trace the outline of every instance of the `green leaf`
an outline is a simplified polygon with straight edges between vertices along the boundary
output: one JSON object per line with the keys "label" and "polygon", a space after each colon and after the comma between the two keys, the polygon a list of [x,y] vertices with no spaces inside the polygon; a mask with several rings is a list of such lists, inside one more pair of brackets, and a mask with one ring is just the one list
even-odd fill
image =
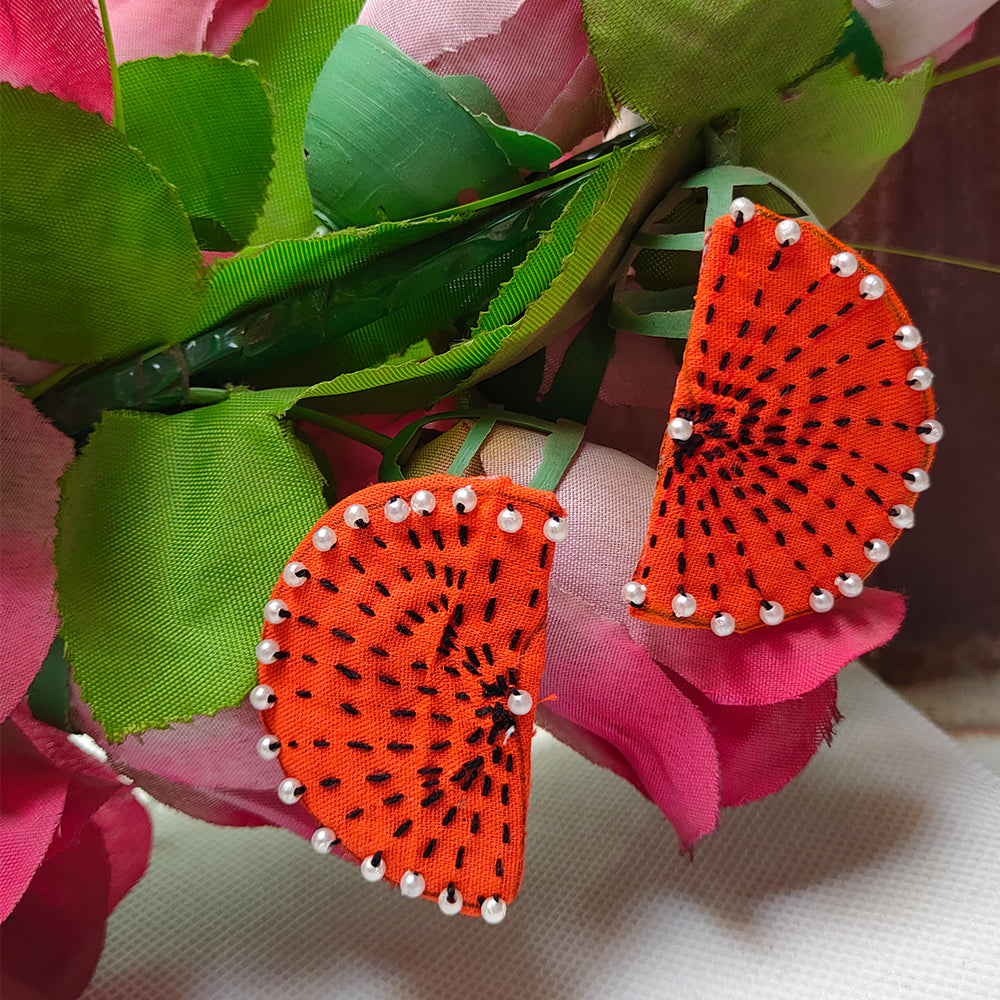
{"label": "green leaf", "polygon": [[745,107],[741,115],[743,161],[779,178],[806,201],[825,227],[833,224],[852,208],[875,179],[889,157],[906,143],[914,128],[931,79],[932,62],[903,77],[889,81],[870,80],[853,72],[852,60],[845,60],[809,76],[785,94],[766,97]]}
{"label": "green leaf", "polygon": [[443,352],[425,359],[388,363],[345,374],[307,388],[274,389],[275,394],[284,393],[287,406],[307,397],[341,397],[324,404],[339,412],[396,412],[429,404],[461,386],[469,385],[514,364],[591,310],[605,291],[641,222],[666,191],[690,166],[695,134],[657,134],[613,154],[587,178],[550,230],[544,234],[491,303],[470,335]]}
{"label": "green leaf", "polygon": [[559,146],[544,137],[534,133],[520,130],[498,123],[485,113],[473,115],[480,124],[506,156],[511,163],[520,168],[532,171],[541,171],[547,169],[550,163],[560,157],[562,152]]}
{"label": "green leaf", "polygon": [[170,416],[123,411],[107,413],[63,479],[56,545],[59,599],[67,652],[84,697],[111,740],[240,703],[255,682],[254,644],[259,640],[262,610],[284,560],[325,508],[322,481],[306,449],[274,414],[281,404],[272,394],[238,390],[224,402]]}
{"label": "green leaf", "polygon": [[356,20],[363,0],[271,0],[268,6],[259,12],[229,53],[237,61],[253,60],[258,64],[261,77],[265,82],[274,110],[274,167],[265,207],[251,242],[261,244],[275,240],[306,236],[315,229],[316,223],[305,175],[302,151],[302,139],[308,102],[315,82],[341,31]]}
{"label": "green leaf", "polygon": [[203,271],[199,249],[175,189],[144,162],[139,152],[99,117],[53,96],[2,84],[0,88],[0,143],[3,181],[0,187],[0,220],[3,248],[0,294],[3,298],[2,335],[8,344],[35,358],[72,364],[100,361],[179,340],[196,308]]}
{"label": "green leaf", "polygon": [[28,702],[32,715],[37,719],[59,729],[68,730],[70,723],[69,719],[70,707],[70,668],[64,657],[64,642],[58,635],[53,642],[39,671],[33,680],[28,691]]}
{"label": "green leaf", "polygon": [[267,96],[253,66],[206,54],[180,54],[169,58],[153,57],[125,63],[119,69],[128,141],[177,188],[188,215],[216,221],[241,246],[248,241],[262,207],[272,164],[271,113]]}
{"label": "green leaf", "polygon": [[583,0],[584,19],[592,51],[611,94],[647,119],[661,125],[702,124],[763,94],[775,93],[822,62],[838,42],[851,9],[849,0],[806,4],[798,0],[648,0],[640,4],[609,0]]}
{"label": "green leaf", "polygon": [[848,18],[844,32],[830,58],[830,64],[852,56],[859,72],[868,79],[879,80],[885,78],[885,69],[883,52],[866,19],[856,11],[852,11]]}

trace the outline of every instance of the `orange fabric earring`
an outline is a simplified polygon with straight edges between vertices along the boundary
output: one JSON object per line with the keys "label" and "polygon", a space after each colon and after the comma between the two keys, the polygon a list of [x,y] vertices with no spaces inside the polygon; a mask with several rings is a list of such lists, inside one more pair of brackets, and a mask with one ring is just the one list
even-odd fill
{"label": "orange fabric earring", "polygon": [[632,580],[622,592],[634,616],[663,624],[709,627],[721,637],[812,611],[827,612],[839,598],[859,595],[867,577],[914,518],[912,508],[917,494],[928,487],[933,445],[941,437],[919,332],[881,273],[819,227],[783,218],[739,198],[728,215],[714,222],[703,258],[692,325],[660,455],[659,478],[645,545]]}
{"label": "orange fabric earring", "polygon": [[257,647],[260,686],[251,695],[266,730],[261,753],[279,755],[286,778],[278,792],[285,802],[301,801],[322,825],[312,842],[321,852],[338,840],[362,862],[362,874],[373,882],[384,876],[406,894],[437,900],[443,911],[500,919],[520,887],[530,776],[530,747],[544,655],[548,579],[556,542],[565,538],[564,513],[552,493],[514,485],[507,479],[436,475],[420,479],[376,484],[349,497],[328,512],[291,556],[266,608],[262,643]]}

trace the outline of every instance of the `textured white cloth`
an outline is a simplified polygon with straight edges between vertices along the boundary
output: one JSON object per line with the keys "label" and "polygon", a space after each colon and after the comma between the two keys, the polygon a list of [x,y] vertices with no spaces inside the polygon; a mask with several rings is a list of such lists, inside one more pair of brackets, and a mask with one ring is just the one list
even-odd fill
{"label": "textured white cloth", "polygon": [[366,885],[354,867],[316,854],[286,831],[215,829],[160,808],[156,811],[157,838],[149,874],[111,918],[107,949],[85,1000],[402,1000],[586,1000],[590,998],[744,1000],[996,1000],[1000,995],[1000,781],[857,664],[842,673],[842,722],[832,748],[824,748],[797,781],[770,799],[725,814],[720,831],[696,849],[693,863],[676,853],[674,834],[660,813],[629,786],[542,735],[536,741],[525,883],[504,924],[494,927],[462,917],[445,918],[428,902],[403,899],[391,885]]}

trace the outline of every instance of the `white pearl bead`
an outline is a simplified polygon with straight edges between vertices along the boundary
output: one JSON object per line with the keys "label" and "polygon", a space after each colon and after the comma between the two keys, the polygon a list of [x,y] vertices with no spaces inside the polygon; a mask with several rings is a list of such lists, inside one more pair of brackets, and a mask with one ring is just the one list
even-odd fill
{"label": "white pearl bead", "polygon": [[681,618],[691,617],[695,612],[697,608],[697,602],[693,595],[678,593],[672,598],[671,605],[673,613],[676,617]]}
{"label": "white pearl bead", "polygon": [[861,297],[867,300],[874,300],[879,298],[885,293],[885,282],[881,277],[875,274],[868,274],[859,281],[859,293]]}
{"label": "white pearl bead", "polygon": [[547,540],[557,543],[563,541],[568,537],[569,531],[569,527],[565,519],[557,517],[550,517],[545,523],[543,527],[543,533]]}
{"label": "white pearl bead", "polygon": [[903,504],[897,504],[888,510],[888,518],[891,525],[896,528],[904,530],[914,527],[915,523],[915,514],[912,508]]}
{"label": "white pearl bead", "polygon": [[831,256],[830,265],[832,271],[842,277],[849,277],[855,274],[858,268],[858,260],[854,254],[847,252],[840,252]]}
{"label": "white pearl bead", "polygon": [[693,428],[691,421],[681,417],[675,417],[668,422],[667,429],[667,434],[672,440],[679,441],[686,441],[692,436]]}
{"label": "white pearl bead", "polygon": [[843,573],[838,575],[835,580],[835,584],[840,592],[843,596],[852,598],[860,595],[864,588],[864,583],[860,576],[854,573]]}
{"label": "white pearl bead", "polygon": [[285,620],[289,615],[287,605],[285,602],[279,599],[273,599],[265,605],[263,616],[268,623],[275,624],[279,624]]}
{"label": "white pearl bead", "polygon": [[294,588],[301,586],[306,583],[309,577],[303,571],[307,569],[302,562],[293,561],[287,564],[282,571],[282,579],[285,584]]}
{"label": "white pearl bead", "polygon": [[385,876],[386,867],[384,859],[380,858],[377,865],[374,862],[376,857],[373,855],[367,857],[361,862],[360,869],[361,874],[365,881],[372,883],[380,881]]}
{"label": "white pearl bead", "polygon": [[916,366],[907,372],[905,380],[906,384],[911,388],[917,391],[921,391],[930,388],[934,380],[934,374],[929,368],[922,366]]}
{"label": "white pearl bead", "polygon": [[262,684],[254,687],[250,693],[249,698],[250,703],[253,708],[259,711],[264,711],[272,707],[276,701],[276,696],[272,688],[267,685]]}
{"label": "white pearl bead", "polygon": [[478,499],[474,490],[468,486],[464,486],[455,490],[451,499],[452,504],[459,513],[468,513],[475,509]]}
{"label": "white pearl bead", "polygon": [[769,625],[778,625],[784,620],[785,614],[783,606],[776,602],[765,601],[761,603],[759,612],[760,618],[763,623]]}
{"label": "white pearl bead", "polygon": [[390,499],[384,506],[384,513],[387,520],[392,523],[401,523],[407,518],[410,512],[410,508],[406,501],[400,497],[397,496]]}
{"label": "white pearl bead", "polygon": [[883,562],[889,558],[890,554],[890,545],[885,541],[877,538],[864,542],[864,552],[867,559],[874,563],[878,563]]}
{"label": "white pearl bead", "polygon": [[516,510],[506,507],[497,515],[497,523],[500,529],[506,533],[516,533],[522,527],[523,521],[522,515]]}
{"label": "white pearl bead", "polygon": [[506,904],[503,900],[496,897],[489,897],[481,904],[481,913],[482,917],[487,924],[495,925],[499,923],[505,918],[507,910]]}
{"label": "white pearl bead", "polygon": [[944,437],[944,427],[939,421],[932,419],[926,419],[917,428],[917,432],[924,443],[933,445],[937,443]]}
{"label": "white pearl bead", "polygon": [[312,540],[313,546],[319,551],[326,552],[333,548],[337,542],[337,536],[335,531],[331,528],[327,526],[321,526],[313,533]]}
{"label": "white pearl bead", "polygon": [[903,350],[913,350],[922,344],[922,334],[918,328],[910,324],[906,324],[899,327],[893,335],[894,342]]}
{"label": "white pearl bead", "polygon": [[295,805],[304,793],[304,788],[299,780],[293,777],[289,777],[282,780],[277,787],[277,795],[281,802],[286,805]]}
{"label": "white pearl bead", "polygon": [[637,607],[640,606],[645,602],[647,590],[646,586],[638,582],[632,581],[623,586],[621,590],[621,595],[623,602]]}
{"label": "white pearl bead", "polygon": [[275,653],[281,651],[278,643],[270,639],[266,639],[258,643],[255,648],[255,653],[258,663],[265,665],[269,665],[275,662]]}
{"label": "white pearl bead", "polygon": [[456,889],[451,889],[451,894],[453,898],[449,899],[449,889],[442,890],[438,897],[438,905],[441,912],[447,916],[455,915],[461,912],[463,902],[463,898],[460,892]]}
{"label": "white pearl bead", "polygon": [[265,760],[271,760],[276,758],[280,751],[280,743],[274,735],[266,734],[257,741],[256,747],[258,755]]}
{"label": "white pearl bead", "polygon": [[362,528],[367,527],[370,522],[370,516],[367,508],[360,504],[355,503],[348,506],[344,511],[343,518],[346,525],[352,528]]}
{"label": "white pearl bead", "polygon": [[403,896],[409,898],[419,898],[425,890],[426,885],[424,877],[420,874],[411,870],[407,870],[400,879],[399,886],[400,891]]}
{"label": "white pearl bead", "polygon": [[809,602],[811,608],[814,612],[821,613],[825,613],[829,611],[833,608],[835,600],[831,592],[822,588],[814,587],[810,593]]}
{"label": "white pearl bead", "polygon": [[319,854],[328,854],[339,841],[334,831],[327,827],[319,827],[312,835],[310,843],[314,851]]}
{"label": "white pearl bead", "polygon": [[786,247],[795,243],[801,238],[801,227],[799,223],[791,219],[783,219],[775,226],[775,236],[778,242],[782,247]]}
{"label": "white pearl bead", "polygon": [[904,475],[903,479],[905,488],[910,491],[916,493],[923,492],[930,488],[930,479],[929,475],[925,470],[918,468],[914,468],[907,471]]}
{"label": "white pearl bead", "polygon": [[753,218],[755,211],[755,206],[753,202],[744,197],[738,197],[732,201],[729,210],[729,215],[737,225],[741,225]]}
{"label": "white pearl bead", "polygon": [[430,491],[422,489],[415,492],[411,498],[410,505],[413,511],[421,515],[429,515],[435,510],[437,503],[435,496]]}
{"label": "white pearl bead", "polygon": [[725,612],[717,611],[710,620],[710,626],[713,633],[717,636],[724,637],[732,634],[735,630],[736,624],[733,616]]}
{"label": "white pearl bead", "polygon": [[523,716],[528,714],[532,710],[533,704],[532,696],[526,691],[518,689],[513,691],[509,696],[507,703],[509,711],[516,716]]}

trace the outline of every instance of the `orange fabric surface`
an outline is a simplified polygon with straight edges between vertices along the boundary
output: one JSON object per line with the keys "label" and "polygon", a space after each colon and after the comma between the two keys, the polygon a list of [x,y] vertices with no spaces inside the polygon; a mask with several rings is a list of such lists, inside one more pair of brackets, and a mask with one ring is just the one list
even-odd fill
{"label": "orange fabric surface", "polygon": [[[774,232],[781,217],[759,207],[741,227],[728,216],[715,221],[703,258],[692,325],[670,413],[693,421],[695,434],[683,443],[664,436],[648,533],[633,579],[647,587],[645,604],[631,610],[636,617],[665,624],[706,627],[717,610],[734,616],[737,632],[761,627],[761,600],[782,604],[786,618],[810,612],[809,595],[816,586],[842,600],[834,580],[843,572],[866,578],[876,566],[865,555],[864,542],[877,538],[892,544],[901,532],[887,518],[895,503],[913,507],[918,495],[906,489],[902,474],[913,468],[929,469],[933,452],[915,429],[934,414],[933,395],[906,385],[907,371],[926,362],[923,350],[901,350],[892,336],[910,318],[889,284],[880,299],[864,299],[858,292],[862,277],[880,272],[863,260],[850,278],[831,271],[831,256],[851,249],[817,227],[803,222],[801,239],[782,249]],[[670,602],[682,590],[698,601],[694,616],[676,618]]]}
{"label": "orange fabric surface", "polygon": [[[397,883],[408,869],[426,878],[425,898],[434,899],[452,883],[463,896],[463,913],[478,916],[482,898],[498,895],[509,904],[521,883],[534,711],[515,717],[506,708],[512,688],[529,692],[536,705],[544,659],[548,577],[555,546],[542,535],[547,518],[565,515],[552,494],[514,485],[507,478],[433,476],[403,482],[374,484],[339,503],[318,522],[336,531],[338,543],[326,553],[316,550],[310,533],[289,560],[303,563],[310,574],[304,585],[292,587],[280,579],[271,596],[286,602],[290,616],[278,624],[265,624],[263,636],[279,644],[282,658],[259,668],[259,681],[275,689],[277,704],[261,714],[264,727],[281,741],[280,764],[306,788],[301,801],[359,859],[382,852],[388,880]],[[397,494],[408,502],[417,490],[431,490],[438,504],[429,515],[412,511],[401,524],[388,521],[383,508]],[[474,510],[459,514],[450,499],[459,486],[472,486],[478,498]],[[512,535],[499,530],[497,517],[509,504],[523,516],[522,528]],[[368,527],[345,526],[342,512],[356,502],[369,511]]]}

